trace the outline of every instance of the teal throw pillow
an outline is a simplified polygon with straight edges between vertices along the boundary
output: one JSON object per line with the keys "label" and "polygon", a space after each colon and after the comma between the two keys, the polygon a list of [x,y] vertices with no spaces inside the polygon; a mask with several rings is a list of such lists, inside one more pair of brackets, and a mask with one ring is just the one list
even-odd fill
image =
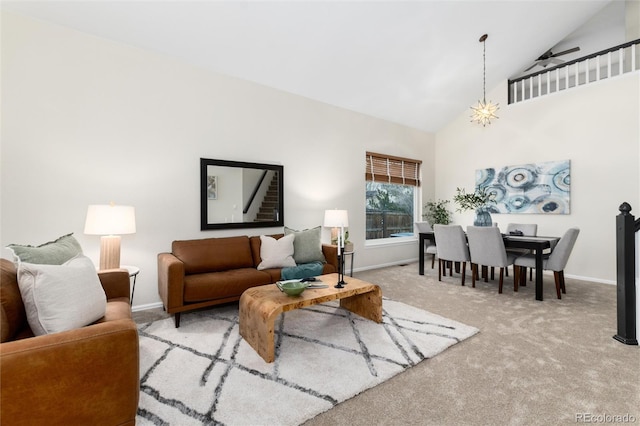
{"label": "teal throw pillow", "polygon": [[36,247],[28,245],[11,244],[6,247],[13,252],[16,261],[38,264],[61,265],[80,254],[82,254],[81,246],[71,233],[63,236],[55,240],[43,244]]}
{"label": "teal throw pillow", "polygon": [[285,227],[285,235],[293,234],[295,236],[294,243],[294,252],[293,257],[297,265],[314,262],[319,262],[326,263],[326,260],[322,251],[321,234],[321,227],[320,226],[313,228],[300,231],[295,230]]}

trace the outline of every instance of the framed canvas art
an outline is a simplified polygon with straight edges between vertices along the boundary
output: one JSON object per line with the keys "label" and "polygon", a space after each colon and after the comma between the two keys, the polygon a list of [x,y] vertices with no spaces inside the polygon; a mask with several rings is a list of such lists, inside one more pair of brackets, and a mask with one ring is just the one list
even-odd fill
{"label": "framed canvas art", "polygon": [[555,161],[508,166],[500,168],[492,168],[480,169],[476,171],[476,187],[482,187],[493,196],[494,203],[490,207],[490,211],[494,213],[519,214],[531,213],[544,214],[570,214],[570,159],[569,160]]}

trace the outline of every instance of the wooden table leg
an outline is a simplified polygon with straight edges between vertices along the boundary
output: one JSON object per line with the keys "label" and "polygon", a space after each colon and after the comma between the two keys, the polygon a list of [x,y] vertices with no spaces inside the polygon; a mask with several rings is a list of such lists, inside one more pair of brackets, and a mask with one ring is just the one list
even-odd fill
{"label": "wooden table leg", "polygon": [[543,301],[543,280],[542,267],[543,263],[542,259],[543,255],[543,250],[539,248],[536,249],[535,258],[536,272],[535,270],[536,279],[535,288],[536,300]]}
{"label": "wooden table leg", "polygon": [[275,318],[281,313],[281,309],[275,308],[271,303],[259,303],[247,294],[243,293],[240,300],[239,309],[239,330],[240,334],[251,347],[268,363],[275,361],[274,328]]}
{"label": "wooden table leg", "polygon": [[350,311],[367,319],[380,323],[382,322],[382,291],[377,285],[375,290],[370,292],[359,294],[346,298],[340,299],[340,306]]}
{"label": "wooden table leg", "polygon": [[419,275],[424,275],[424,251],[425,237],[423,234],[419,234]]}

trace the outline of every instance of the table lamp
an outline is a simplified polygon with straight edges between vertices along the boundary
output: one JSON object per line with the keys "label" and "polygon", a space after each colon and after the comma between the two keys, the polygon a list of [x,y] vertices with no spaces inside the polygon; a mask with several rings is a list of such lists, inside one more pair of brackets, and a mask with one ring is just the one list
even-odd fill
{"label": "table lamp", "polygon": [[335,209],[333,210],[326,210],[324,218],[324,227],[332,227],[332,232],[340,228],[337,234],[338,274],[338,282],[335,287],[338,288],[342,288],[346,283],[344,280],[344,227],[348,227],[348,210],[339,210]]}
{"label": "table lamp", "polygon": [[120,268],[120,243],[121,239],[120,235],[127,234],[132,234],[136,232],[135,217],[135,209],[131,206],[122,206],[112,203],[108,205],[89,205],[86,218],[84,233],[90,235],[101,235],[100,263],[99,270]]}

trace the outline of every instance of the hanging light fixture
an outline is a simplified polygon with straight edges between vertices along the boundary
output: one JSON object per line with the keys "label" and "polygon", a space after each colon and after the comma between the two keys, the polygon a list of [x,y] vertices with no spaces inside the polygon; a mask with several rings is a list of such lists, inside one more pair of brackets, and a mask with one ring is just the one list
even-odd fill
{"label": "hanging light fixture", "polygon": [[486,102],[486,51],[485,42],[489,35],[485,34],[480,37],[479,42],[483,43],[483,97],[481,101],[478,101],[477,105],[471,107],[472,111],[472,122],[476,122],[480,124],[484,127],[488,124],[491,124],[491,119],[497,119],[496,111],[499,109],[498,103],[494,104],[490,101]]}

